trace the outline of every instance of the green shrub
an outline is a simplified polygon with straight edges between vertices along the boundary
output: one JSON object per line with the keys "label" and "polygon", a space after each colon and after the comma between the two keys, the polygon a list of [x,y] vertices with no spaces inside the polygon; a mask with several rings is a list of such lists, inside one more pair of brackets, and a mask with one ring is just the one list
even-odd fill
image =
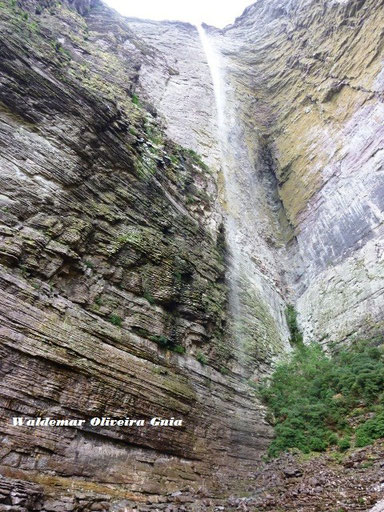
{"label": "green shrub", "polygon": [[327,436],[327,444],[330,446],[334,445],[338,445],[339,440],[336,434],[332,432],[329,432]]}
{"label": "green shrub", "polygon": [[373,443],[374,439],[368,434],[362,430],[356,432],[356,439],[355,443],[356,447],[364,447]]}
{"label": "green shrub", "polygon": [[208,362],[208,360],[206,356],[200,351],[198,351],[196,355],[196,360],[201,363],[199,364],[206,365]]}
{"label": "green shrub", "polygon": [[286,316],[287,323],[290,333],[290,343],[293,345],[303,345],[303,337],[298,327],[297,320],[297,313],[293,305],[288,305],[285,312]]}
{"label": "green shrub", "polygon": [[121,317],[115,314],[111,314],[108,319],[109,322],[114,325],[120,327],[122,326],[122,321],[123,321]]}
{"label": "green shrub", "polygon": [[363,424],[357,428],[356,433],[356,447],[363,447],[370,444],[375,440],[384,437],[384,410],[379,413],[373,418],[368,420]]}
{"label": "green shrub", "polygon": [[179,354],[184,354],[186,350],[183,346],[177,344],[172,340],[162,335],[152,335],[148,337],[151,341],[152,341],[158,344],[161,348],[166,349]]}
{"label": "green shrub", "polygon": [[289,359],[278,366],[269,381],[261,387],[260,393],[276,420],[275,430],[276,436],[269,449],[270,456],[276,456],[281,452],[290,448],[297,448],[306,453],[313,451],[323,451],[337,442],[337,435],[342,438],[337,444],[341,450],[346,450],[351,445],[350,434],[352,433],[347,421],[348,416],[353,415],[359,406],[362,413],[379,408],[376,416],[356,429],[356,446],[364,446],[384,435],[384,412],[382,390],[384,386],[384,354],[376,347],[361,342],[348,349],[343,349],[331,357],[326,355],[318,344],[308,346],[298,345]]}
{"label": "green shrub", "polygon": [[338,444],[340,451],[345,451],[351,447],[351,438],[348,436],[346,436],[338,441]]}
{"label": "green shrub", "polygon": [[136,106],[140,106],[140,102],[138,96],[135,94],[132,95],[132,100],[133,104],[138,105]]}
{"label": "green shrub", "polygon": [[148,304],[155,305],[156,303],[156,301],[154,297],[148,291],[144,291],[143,293],[143,297],[150,303]]}
{"label": "green shrub", "polygon": [[168,348],[171,342],[170,341],[168,338],[162,335],[153,335],[148,337],[150,338],[149,339],[154,342],[158,344],[160,347],[164,348]]}
{"label": "green shrub", "polygon": [[183,346],[179,345],[176,344],[173,348],[171,348],[172,351],[176,353],[183,354],[184,354],[186,350]]}

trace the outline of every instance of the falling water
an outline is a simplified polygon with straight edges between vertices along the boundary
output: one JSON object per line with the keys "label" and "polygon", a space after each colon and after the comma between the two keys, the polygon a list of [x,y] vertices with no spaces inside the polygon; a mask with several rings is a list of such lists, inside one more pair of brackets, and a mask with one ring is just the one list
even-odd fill
{"label": "falling water", "polygon": [[218,135],[219,143],[222,143],[225,132],[224,114],[225,110],[225,93],[221,67],[219,54],[217,52],[211,44],[205,31],[201,25],[198,25],[197,27],[200,38],[207,60],[211,75],[214,91],[217,113]]}
{"label": "falling water", "polygon": [[[228,201],[228,196],[233,194],[228,193],[229,173],[226,156],[228,144],[229,133],[228,129],[229,125],[226,121],[226,94],[224,84],[224,76],[220,56],[209,40],[207,34],[200,23],[197,28],[211,74],[216,107],[217,137],[220,153],[220,163],[224,174],[226,186],[226,195]],[[227,241],[231,255],[231,262],[228,276],[230,292],[229,300],[230,306],[230,311],[233,318],[238,318],[241,314],[240,292],[238,282],[238,278],[240,274],[240,248],[236,242],[234,232],[236,225],[234,215],[229,211],[226,220]],[[228,203],[233,206],[234,201],[230,200]],[[234,329],[233,335],[236,337],[236,329]]]}
{"label": "falling water", "polygon": [[[240,367],[244,367],[246,353],[253,352],[254,358],[259,361],[265,359],[265,350],[269,350],[272,344],[287,343],[288,335],[284,315],[285,306],[281,294],[277,289],[276,282],[280,279],[275,250],[271,250],[265,233],[279,233],[277,214],[271,211],[276,208],[276,204],[271,205],[270,195],[271,183],[266,184],[261,169],[257,170],[257,157],[248,140],[249,136],[246,132],[229,78],[226,74],[226,68],[223,56],[218,52],[211,39],[202,26],[198,24],[197,28],[210,71],[215,99],[216,110],[217,136],[220,152],[220,165],[224,176],[226,201],[226,230],[227,242],[231,258],[228,278],[230,293],[229,300],[232,319],[232,335]],[[254,142],[256,135],[252,134]]]}

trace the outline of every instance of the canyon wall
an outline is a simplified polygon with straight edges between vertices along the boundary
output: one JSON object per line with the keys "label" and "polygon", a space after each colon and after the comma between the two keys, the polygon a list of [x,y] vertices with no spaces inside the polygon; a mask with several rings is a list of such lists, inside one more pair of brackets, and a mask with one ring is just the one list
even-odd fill
{"label": "canyon wall", "polygon": [[[226,29],[220,40],[224,46],[227,38],[237,43],[234,52],[227,43],[227,53],[232,61],[232,72],[240,99],[266,137],[274,159],[279,194],[293,235],[287,245],[287,254],[292,266],[289,278],[291,289],[290,301],[295,304],[305,339],[327,343],[382,334],[384,317],[383,230],[384,190],[383,161],[384,131],[383,76],[384,54],[384,5],[383,1],[336,1],[258,2],[247,9],[234,25]],[[249,89],[253,93],[249,102]]]}
{"label": "canyon wall", "polygon": [[[1,430],[0,503],[19,511],[123,510],[137,502],[140,510],[162,507],[183,498],[180,491],[206,498],[244,491],[272,434],[252,385],[290,345],[284,313],[287,303],[295,304],[306,340],[338,341],[381,332],[383,319],[383,203],[383,1],[258,1],[224,31],[206,27],[207,36],[220,56],[225,85],[229,149],[220,146],[212,75],[196,28],[189,24],[125,19],[98,0],[28,0],[21,2],[6,0],[0,3],[0,81],[1,235],[0,242]],[[74,417],[88,420],[96,416],[146,418],[157,416],[183,418],[183,428],[125,427],[36,428],[13,426],[11,417]],[[227,277],[235,256],[228,242],[230,219],[236,220],[234,237],[247,275],[239,282],[245,322],[241,329],[241,344],[231,335],[235,318],[229,307],[232,283]],[[232,164],[223,170],[223,154]]]}
{"label": "canyon wall", "polygon": [[[166,134],[155,106],[134,94],[138,71],[142,63],[174,73],[159,50],[133,34],[123,19],[96,1],[91,5],[34,1],[1,3],[1,85],[0,89],[1,141],[1,280],[0,292],[1,328],[1,503],[16,510],[116,510],[126,510],[130,502],[157,504],[177,499],[179,490],[199,491],[201,497],[226,493],[229,488],[243,487],[271,437],[271,429],[248,381],[233,369],[234,349],[226,331],[227,318],[226,247],[215,176],[196,153],[173,142]],[[116,418],[175,418],[183,420],[183,427],[92,427],[87,420],[101,416]],[[12,417],[80,418],[87,421],[80,428],[13,426]]]}
{"label": "canyon wall", "polygon": [[[324,1],[320,2],[296,1],[287,3],[260,1],[249,7],[234,24],[222,30],[206,27],[207,33],[220,56],[229,110],[225,123],[233,127],[231,141],[234,146],[239,138],[248,151],[246,157],[235,149],[233,154],[244,183],[237,193],[239,215],[247,216],[247,208],[253,208],[256,221],[252,226],[253,240],[246,234],[241,243],[256,260],[256,271],[268,277],[279,297],[295,306],[306,341],[319,341],[325,344],[381,334],[383,329],[383,140],[383,1]],[[171,30],[160,23],[130,20],[133,30],[158,46],[179,65],[179,74],[168,81],[163,94],[172,100],[158,102],[159,108],[172,127],[170,134],[185,145],[184,133],[180,128],[186,118],[193,133],[203,134],[203,144],[197,136],[188,141],[205,159],[215,155],[215,129],[207,120],[215,116],[213,100],[208,101],[213,89],[207,91],[202,62],[198,68],[193,56],[198,52],[194,30],[173,23]],[[276,330],[267,334],[268,342],[277,337],[284,351],[287,335],[284,331],[283,305],[260,285],[262,303],[279,315],[271,321]],[[144,73],[138,80],[138,87],[150,96],[150,90],[145,87]],[[228,189],[224,195],[224,209],[234,209],[234,198],[228,204]],[[256,186],[244,179],[248,165]],[[227,178],[229,190],[233,190],[233,183]],[[182,99],[173,91],[183,90]]]}
{"label": "canyon wall", "polygon": [[[239,84],[227,82],[228,63],[221,53],[228,43],[235,54],[238,46],[233,40],[217,42],[212,31],[208,35],[207,45],[213,45],[206,50],[196,27],[181,23],[128,19],[129,27],[137,34],[162,52],[175,71],[165,81],[156,78],[157,87],[153,87],[154,70],[145,65],[140,68],[136,89],[139,95],[156,105],[165,121],[168,135],[177,142],[198,152],[213,172],[219,188],[220,204],[216,206],[223,216],[228,248],[228,283],[230,290],[230,306],[228,310],[229,329],[234,343],[238,361],[237,372],[257,378],[270,367],[273,358],[289,349],[289,336],[285,316],[287,285],[286,281],[285,242],[290,231],[278,194],[272,164],[272,157],[249,114],[247,101],[235,95]],[[210,52],[214,62],[208,62]]]}

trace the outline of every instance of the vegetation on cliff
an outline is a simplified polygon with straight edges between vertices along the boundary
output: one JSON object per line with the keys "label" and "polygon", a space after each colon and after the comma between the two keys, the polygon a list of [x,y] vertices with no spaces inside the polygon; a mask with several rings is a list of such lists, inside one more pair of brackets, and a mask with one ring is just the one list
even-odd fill
{"label": "vegetation on cliff", "polygon": [[297,448],[306,453],[313,451],[323,451],[332,445],[337,445],[341,452],[353,445],[357,447],[365,446],[384,436],[384,351],[378,343],[360,342],[351,347],[335,351],[332,356],[327,355],[318,344],[307,346],[298,346],[291,357],[277,367],[269,382],[261,390],[262,397],[268,405],[275,419],[275,438],[269,448],[269,456],[275,456],[289,448]]}
{"label": "vegetation on cliff", "polygon": [[303,341],[303,336],[298,326],[297,321],[297,313],[293,305],[288,305],[285,313],[288,327],[290,332],[290,341],[291,345],[295,346],[302,345]]}

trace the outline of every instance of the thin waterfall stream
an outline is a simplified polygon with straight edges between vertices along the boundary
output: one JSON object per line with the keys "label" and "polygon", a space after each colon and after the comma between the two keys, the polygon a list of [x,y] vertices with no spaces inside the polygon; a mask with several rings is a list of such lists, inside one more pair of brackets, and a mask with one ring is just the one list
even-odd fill
{"label": "thin waterfall stream", "polygon": [[[197,27],[199,35],[207,60],[212,80],[216,110],[217,132],[217,137],[219,148],[220,164],[224,177],[226,199],[229,206],[226,217],[226,233],[227,241],[231,255],[228,279],[229,285],[229,303],[231,315],[235,322],[241,315],[241,309],[240,292],[238,280],[241,272],[240,264],[241,258],[241,249],[237,243],[235,234],[236,230],[235,212],[230,210],[234,203],[234,198],[229,186],[230,180],[230,170],[228,166],[228,142],[230,130],[229,120],[226,116],[226,94],[224,80],[224,74],[220,54],[211,43],[206,32],[200,23]],[[232,334],[236,341],[238,332],[235,325]]]}
{"label": "thin waterfall stream", "polygon": [[[227,71],[225,58],[216,46],[213,39],[201,25],[196,25],[211,75],[216,111],[217,141],[219,147],[220,165],[224,178],[225,188],[225,210],[226,238],[230,256],[228,275],[229,295],[229,309],[232,319],[231,334],[239,366],[236,371],[243,374],[250,361],[268,359],[265,348],[269,339],[276,339],[276,351],[281,343],[287,344],[288,335],[284,314],[285,306],[283,298],[275,284],[280,278],[275,251],[271,249],[265,240],[267,232],[277,232],[276,221],[273,216],[261,170],[258,170],[258,154],[249,142],[249,136],[242,121],[239,106],[234,89]],[[266,265],[260,265],[259,252]],[[262,363],[255,373],[263,372]],[[257,141],[257,133],[252,133],[253,141]]]}

